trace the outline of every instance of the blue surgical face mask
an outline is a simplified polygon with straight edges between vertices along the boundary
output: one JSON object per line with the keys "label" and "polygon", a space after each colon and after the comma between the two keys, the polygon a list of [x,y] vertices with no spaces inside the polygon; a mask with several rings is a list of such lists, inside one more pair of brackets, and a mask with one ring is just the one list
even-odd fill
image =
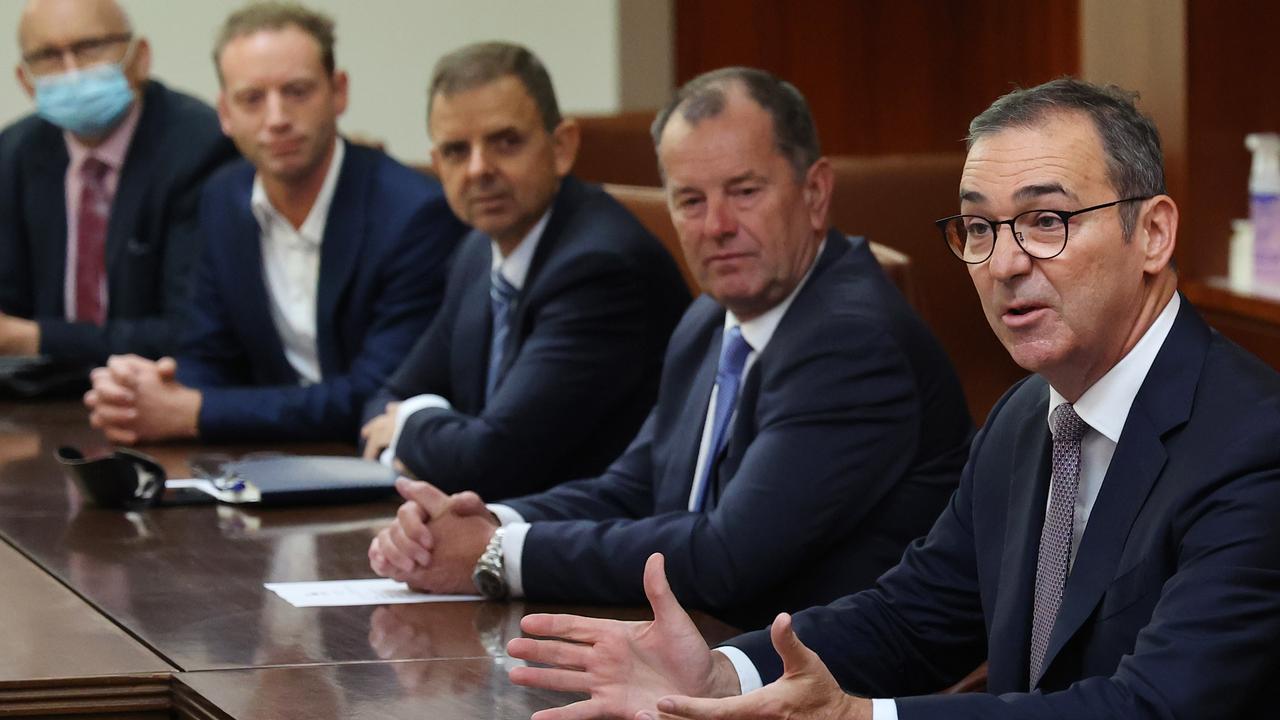
{"label": "blue surgical face mask", "polygon": [[133,101],[134,95],[122,68],[132,51],[132,45],[121,62],[102,64],[83,69],[76,69],[55,75],[35,78],[37,112],[39,116],[75,135],[90,138],[100,137],[113,128],[124,115]]}

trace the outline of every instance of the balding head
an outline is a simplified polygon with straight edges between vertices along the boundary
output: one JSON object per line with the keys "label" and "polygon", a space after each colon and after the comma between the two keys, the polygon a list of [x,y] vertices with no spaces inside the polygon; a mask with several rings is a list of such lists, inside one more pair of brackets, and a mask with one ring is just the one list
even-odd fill
{"label": "balding head", "polygon": [[[21,53],[26,54],[57,37],[79,39],[106,34],[131,33],[132,27],[127,15],[115,0],[28,0],[22,13],[18,28],[18,40]],[[51,44],[66,44],[55,42]]]}
{"label": "balding head", "polygon": [[102,63],[123,62],[125,75],[136,93],[145,82],[150,70],[149,47],[144,39],[134,38],[131,22],[116,0],[28,0],[23,10],[18,27],[18,39],[22,61],[16,71],[18,80],[29,95],[33,95],[35,82],[39,77],[68,71],[75,65],[94,65]]}

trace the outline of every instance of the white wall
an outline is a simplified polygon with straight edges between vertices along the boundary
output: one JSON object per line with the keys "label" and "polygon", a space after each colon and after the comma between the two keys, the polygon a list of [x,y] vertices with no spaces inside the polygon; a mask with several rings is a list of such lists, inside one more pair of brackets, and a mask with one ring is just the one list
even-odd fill
{"label": "white wall", "polygon": [[[442,54],[469,42],[493,39],[512,40],[526,45],[548,65],[563,110],[568,113],[603,113],[660,106],[671,90],[674,74],[671,0],[322,0],[306,0],[307,5],[330,14],[337,23],[337,61],[351,76],[351,104],[341,124],[343,131],[385,140],[390,153],[408,162],[425,160],[429,146],[425,133],[425,88],[431,67]],[[152,42],[154,77],[212,102],[218,89],[210,55],[214,35],[227,14],[243,4],[240,0],[121,0],[137,31]],[[0,0],[0,62],[10,69],[17,64],[16,27],[22,4],[19,0]],[[10,72],[7,80],[0,80],[0,125],[5,125],[33,108]],[[636,66],[633,47],[638,43],[648,49],[643,67]]]}

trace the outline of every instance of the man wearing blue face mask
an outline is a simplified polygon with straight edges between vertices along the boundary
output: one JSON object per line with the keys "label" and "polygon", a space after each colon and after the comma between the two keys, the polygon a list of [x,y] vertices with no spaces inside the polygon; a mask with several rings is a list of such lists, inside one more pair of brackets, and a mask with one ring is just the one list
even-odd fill
{"label": "man wearing blue face mask", "polygon": [[36,103],[36,111],[0,132],[0,355],[43,355],[68,365],[90,368],[116,352],[157,357],[171,351],[187,292],[189,267],[197,255],[195,220],[198,191],[207,175],[236,152],[221,132],[214,110],[199,101],[148,79],[151,59],[148,41],[133,34],[129,20],[114,0],[30,0],[24,8],[19,27],[21,61],[16,71],[20,84]]}

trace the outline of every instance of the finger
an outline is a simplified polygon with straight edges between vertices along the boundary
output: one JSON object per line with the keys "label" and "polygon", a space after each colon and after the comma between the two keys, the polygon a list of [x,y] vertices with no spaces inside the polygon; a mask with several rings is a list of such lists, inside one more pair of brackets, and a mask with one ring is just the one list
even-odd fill
{"label": "finger", "polygon": [[87,408],[92,411],[98,401],[96,391],[91,389],[85,392],[82,397],[82,404]]}
{"label": "finger", "polygon": [[551,640],[538,640],[530,638],[514,638],[508,644],[508,652],[512,657],[542,664],[555,666],[564,669],[584,669],[589,661],[591,652],[590,646],[574,643]]}
{"label": "finger", "polygon": [[131,405],[120,405],[108,403],[99,403],[95,408],[93,414],[98,417],[103,426],[123,426],[133,422],[137,419],[137,409]]}
{"label": "finger", "polygon": [[381,448],[377,448],[372,443],[367,443],[362,452],[362,458],[369,460],[376,460],[381,452]]}
{"label": "finger", "polygon": [[389,564],[382,553],[377,546],[377,539],[375,538],[368,551],[368,556],[371,568],[379,577],[387,577],[389,572]]}
{"label": "finger", "polygon": [[428,518],[421,506],[411,500],[402,504],[397,512],[397,520],[392,527],[398,527],[407,539],[426,550],[434,550],[434,538],[427,524]]}
{"label": "finger", "polygon": [[490,512],[478,494],[473,491],[465,491],[451,495],[448,510],[460,516],[488,516]]}
{"label": "finger", "polygon": [[97,399],[101,402],[124,406],[134,404],[138,396],[133,389],[108,378],[97,383],[93,391],[97,393]]}
{"label": "finger", "polygon": [[747,695],[720,699],[698,698],[683,696],[669,696],[659,699],[657,706],[660,720],[728,720],[732,718],[740,718],[759,717],[759,699]]}
{"label": "finger", "polygon": [[402,476],[396,479],[396,489],[404,498],[418,503],[427,513],[428,517],[435,517],[446,511],[449,496],[429,483],[410,479]]}
{"label": "finger", "polygon": [[404,556],[411,559],[411,565],[406,566],[396,562],[397,566],[409,571],[429,566],[431,561],[431,554],[430,550],[406,535],[404,529],[397,523],[389,528],[387,536],[398,552]]}
{"label": "finger", "polygon": [[133,361],[138,357],[131,355],[115,355],[108,359],[107,367],[114,382],[130,387],[136,387],[138,371],[137,364]]}
{"label": "finger", "polygon": [[509,669],[509,678],[511,682],[517,685],[563,692],[571,692],[590,693],[592,682],[590,676],[583,671],[554,668],[542,668],[526,666],[518,666]]}
{"label": "finger", "polygon": [[162,380],[172,380],[176,378],[177,366],[176,359],[166,356],[159,359],[156,364],[156,368]]}
{"label": "finger", "polygon": [[120,445],[133,445],[137,443],[139,439],[138,433],[134,431],[130,430],[113,427],[106,427],[104,430],[104,435],[110,442]]}
{"label": "finger", "polygon": [[572,703],[563,707],[547,709],[536,712],[531,715],[530,720],[594,720],[598,718],[607,716],[599,701],[589,699]]}
{"label": "finger", "polygon": [[611,626],[616,627],[622,624],[621,621],[600,619],[566,614],[556,614],[537,613],[523,616],[520,625],[523,632],[542,637],[553,637],[585,643],[593,643],[603,635]]}
{"label": "finger", "polygon": [[378,549],[388,566],[388,573],[394,574],[397,570],[403,572],[412,571],[416,566],[416,561],[397,547],[391,538],[391,530],[387,529],[381,532],[376,539]]}
{"label": "finger", "polygon": [[811,650],[803,644],[794,631],[791,614],[780,612],[771,625],[770,632],[771,639],[775,649],[782,660],[784,674],[793,674],[812,666],[814,662],[821,663],[820,658]]}

